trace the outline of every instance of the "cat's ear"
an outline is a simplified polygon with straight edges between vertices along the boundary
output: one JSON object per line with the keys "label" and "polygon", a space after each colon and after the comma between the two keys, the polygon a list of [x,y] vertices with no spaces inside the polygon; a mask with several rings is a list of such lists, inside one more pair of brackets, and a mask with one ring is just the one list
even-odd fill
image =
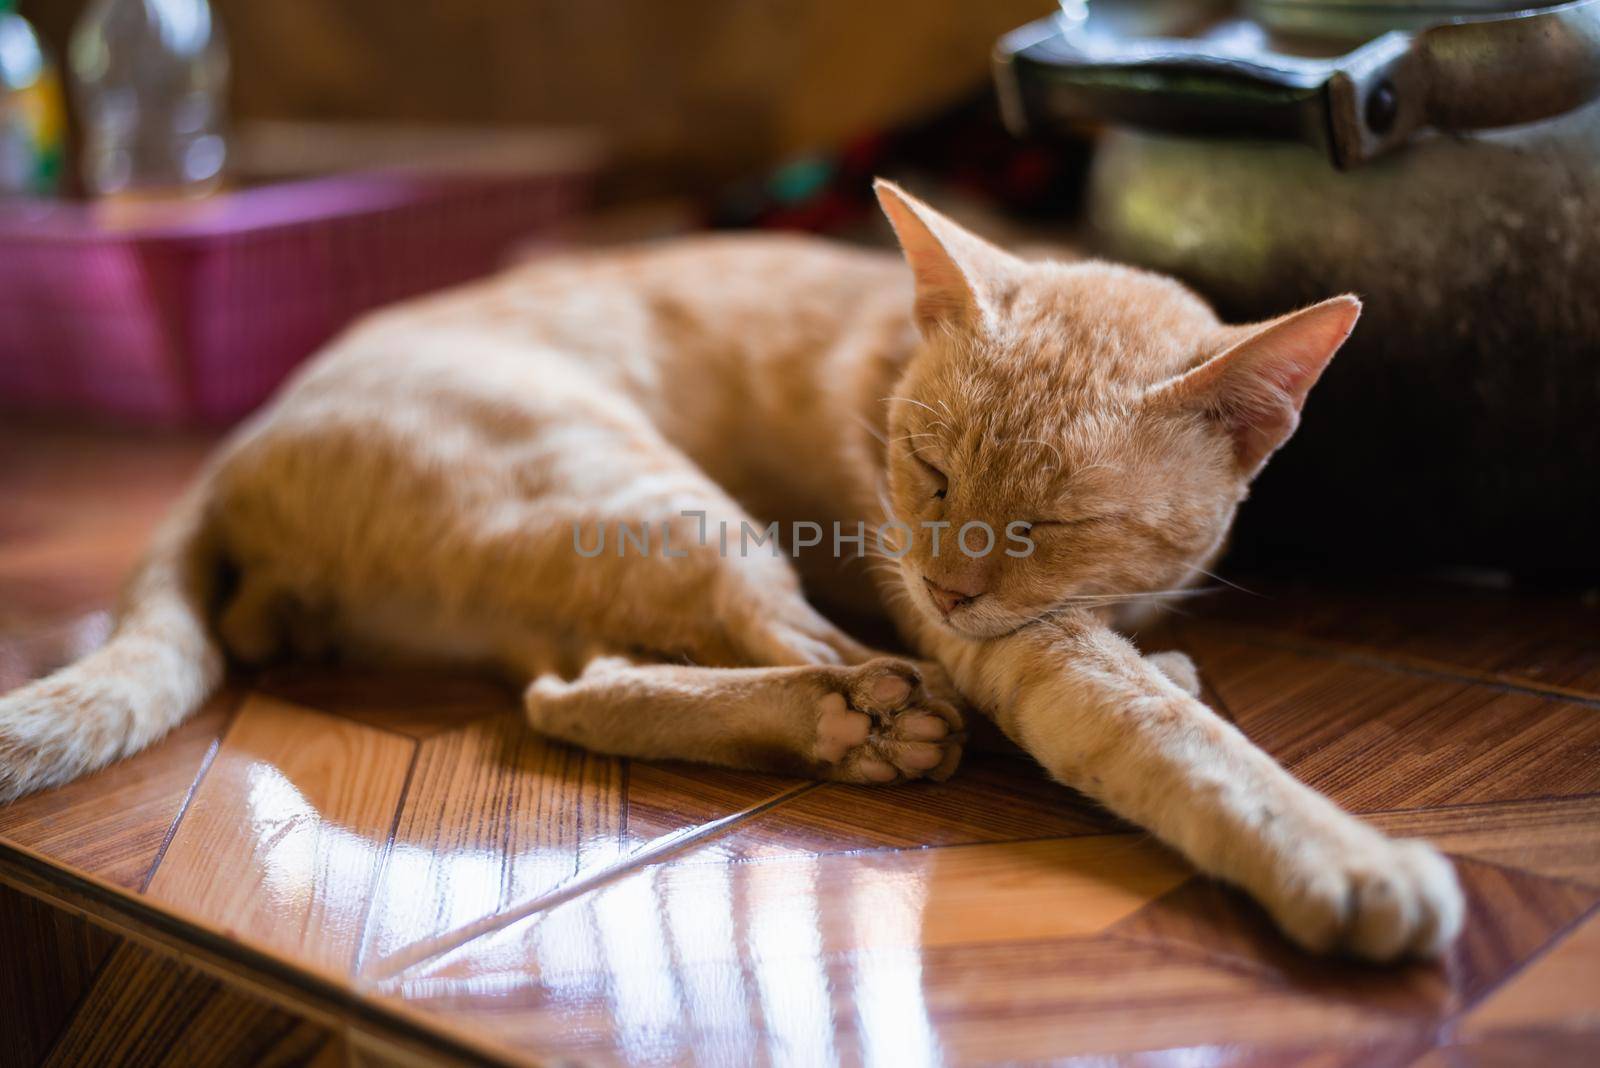
{"label": "cat's ear", "polygon": [[889,181],[879,179],[873,184],[881,207],[890,220],[915,279],[915,318],[924,335],[943,327],[976,327],[994,308],[996,303],[1011,285],[1022,261],[970,232]]}
{"label": "cat's ear", "polygon": [[1241,469],[1248,478],[1256,474],[1271,454],[1293,434],[1308,392],[1352,330],[1361,311],[1361,301],[1352,295],[1344,295],[1253,327],[1230,328],[1235,340],[1216,356],[1177,377],[1152,388],[1153,401],[1205,411],[1219,420],[1230,432]]}

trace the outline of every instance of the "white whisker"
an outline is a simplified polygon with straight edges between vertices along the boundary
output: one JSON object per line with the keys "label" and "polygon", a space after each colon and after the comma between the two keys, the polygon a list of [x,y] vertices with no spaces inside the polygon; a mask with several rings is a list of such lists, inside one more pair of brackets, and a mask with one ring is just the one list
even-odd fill
{"label": "white whisker", "polygon": [[1037,439],[1017,439],[1020,444],[1033,444],[1049,448],[1055,456],[1056,464],[1056,469],[1059,470],[1064,461],[1061,453],[1057,446],[1053,443],[1045,440]]}
{"label": "white whisker", "polygon": [[1222,576],[1196,564],[1192,564],[1188,567],[1193,571],[1222,583],[1240,592],[1255,596],[1262,595],[1246,588]]}
{"label": "white whisker", "polygon": [[895,395],[884,397],[881,402],[886,403],[898,400],[918,406],[937,416],[938,414],[937,410],[923,402],[907,397]]}
{"label": "white whisker", "polygon": [[865,418],[857,414],[855,417],[856,421],[874,438],[887,449],[889,444],[884,435]]}
{"label": "white whisker", "polygon": [[1216,588],[1172,589],[1118,593],[1069,595],[1058,600],[1052,605],[1030,618],[1026,623],[1039,622],[1071,610],[1113,607],[1120,604],[1154,600],[1165,601],[1185,599],[1213,594],[1220,591]]}

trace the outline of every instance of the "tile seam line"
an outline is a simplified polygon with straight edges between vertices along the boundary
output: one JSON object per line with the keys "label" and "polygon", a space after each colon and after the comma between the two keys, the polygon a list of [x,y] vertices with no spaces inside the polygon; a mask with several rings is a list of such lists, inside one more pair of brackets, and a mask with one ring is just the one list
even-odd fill
{"label": "tile seam line", "polygon": [[1574,932],[1600,914],[1600,902],[1596,902],[1555,931],[1545,943],[1502,977],[1498,982],[1482,991],[1469,1002],[1465,1002],[1441,1021],[1440,1030],[1453,1038],[1458,1024],[1473,1011],[1485,1003],[1497,992],[1504,989],[1538,962],[1544,959],[1567,941]]}
{"label": "tile seam line", "polygon": [[[1533,876],[1574,889],[1585,890],[1598,899],[1555,930],[1543,945],[1470,1001],[1466,1001],[1428,1023],[1436,1032],[1452,1031],[1458,1021],[1564,942],[1572,933],[1592,918],[1600,915],[1600,895],[1595,888],[1562,877],[1544,875],[1497,862],[1474,857],[1470,859],[1476,864],[1512,874]],[[1251,960],[1192,943],[1170,942],[1156,937],[1115,931],[1114,926],[1098,933],[1095,937],[1172,952],[1239,974],[1261,979],[1277,988],[1294,990],[1292,983],[1269,968],[1256,968]],[[1363,1010],[1399,1019],[1412,1018],[1405,1011],[1382,1006],[1362,1006]],[[1191,878],[1208,878],[1197,871]],[[1375,965],[1379,969],[1387,969],[1395,965]]]}
{"label": "tile seam line", "polygon": [[822,782],[804,783],[746,810],[706,823],[678,836],[668,835],[644,846],[637,853],[509,909],[432,938],[406,946],[372,963],[366,973],[355,978],[363,992],[370,992],[380,983],[390,982],[473,941],[497,933],[525,919],[549,911],[667,857],[716,838],[739,825],[820,787]]}
{"label": "tile seam line", "polygon": [[[1303,989],[1296,986],[1292,978],[1250,959],[1196,944],[1167,941],[1157,937],[1120,932],[1113,929],[1108,929],[1093,937],[1103,940],[1172,954],[1186,960],[1242,978],[1259,982],[1275,991],[1293,994],[1305,993]],[[1376,1018],[1409,1024],[1418,1031],[1442,1027],[1443,1017],[1427,1021],[1418,1020],[1416,1015],[1404,1009],[1380,1005],[1367,1005],[1341,998],[1336,994],[1319,993],[1315,995],[1319,1003],[1335,1002],[1370,1014]],[[1377,973],[1387,972],[1405,965],[1382,964],[1369,966]],[[1315,962],[1319,957],[1307,951],[1296,950]]]}
{"label": "tile seam line", "polygon": [[155,855],[137,890],[137,894],[142,896],[147,893],[168,851],[190,810],[193,802],[228,736],[232,731],[245,700],[245,694],[239,694],[232,701],[221,729],[212,740],[198,770],[161,842]]}
{"label": "tile seam line", "polygon": [[370,934],[375,902],[385,890],[399,827],[403,819],[415,775],[421,757],[421,742],[413,737],[411,755],[389,828],[380,864],[371,884],[371,889],[364,907],[360,930],[349,969],[352,978],[358,977],[366,955],[367,940]]}

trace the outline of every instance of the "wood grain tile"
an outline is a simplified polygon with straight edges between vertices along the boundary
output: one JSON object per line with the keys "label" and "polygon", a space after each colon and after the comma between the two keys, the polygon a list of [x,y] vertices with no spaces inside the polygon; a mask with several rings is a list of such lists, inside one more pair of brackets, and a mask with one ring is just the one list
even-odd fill
{"label": "wood grain tile", "polygon": [[[628,763],[624,833],[630,847],[637,848],[684,829],[748,811],[800,790],[807,792],[817,785],[808,781],[756,772],[739,771],[681,763],[632,761]],[[742,824],[704,848],[730,850],[725,856],[739,855],[736,844],[747,824]]]}
{"label": "wood grain tile", "polygon": [[1495,864],[1600,888],[1600,797],[1589,797],[1471,805],[1375,814],[1370,820],[1384,831],[1397,836],[1426,838],[1452,854],[1468,856]]}
{"label": "wood grain tile", "polygon": [[1076,792],[1052,782],[1034,761],[976,752],[966,757],[956,776],[944,783],[920,782],[878,788],[825,784],[783,803],[734,829],[719,844],[726,856],[747,858],[850,851],[888,847],[913,848],[1126,832],[1133,829]]}
{"label": "wood grain tile", "polygon": [[272,669],[251,680],[252,689],[277,699],[419,738],[457,729],[486,717],[519,717],[521,712],[521,700],[511,687],[485,676],[408,667],[382,669],[358,665],[298,665]]}
{"label": "wood grain tile", "polygon": [[0,1068],[30,1068],[42,1062],[107,958],[120,940],[79,918],[43,904],[0,883],[0,1037]]}
{"label": "wood grain tile", "polygon": [[1450,1036],[1445,1042],[1416,1061],[1414,1068],[1591,1068],[1595,1064],[1600,1047],[1600,1029],[1576,1027],[1572,1028],[1545,1028],[1499,1031],[1473,1036]]}
{"label": "wood grain tile", "polygon": [[72,1068],[84,1065],[144,1065],[180,1068],[232,1068],[239,1065],[306,1065],[312,1063],[332,1039],[328,1031],[289,1015],[254,998],[232,991],[199,971],[131,943],[125,943],[114,951],[44,1063],[48,1068]]}
{"label": "wood grain tile", "polygon": [[1356,811],[1580,795],[1600,792],[1600,720],[1595,708],[1574,702],[1429,677],[1341,660],[1193,635],[1188,643],[1202,671],[1247,734],[1308,783]]}
{"label": "wood grain tile", "polygon": [[441,935],[552,891],[583,871],[615,862],[625,851],[622,835],[622,770],[619,761],[541,739],[516,716],[498,715],[423,740],[395,829],[394,840],[372,906],[362,958],[382,958],[408,945]]}
{"label": "wood grain tile", "polygon": [[1231,1044],[1180,1048],[1092,1058],[1093,1066],[1144,1068],[1153,1064],[1196,1064],[1226,1068],[1411,1068],[1420,1056],[1430,1052],[1434,1036],[1430,1030],[1420,1030],[1365,1040],[1347,1040],[1338,1036],[1323,1036],[1316,1041],[1285,1044]]}
{"label": "wood grain tile", "polygon": [[[1600,983],[1600,916],[1592,913],[1573,932],[1487,998],[1460,1021],[1457,1029],[1462,1038],[1480,1038],[1495,1032],[1522,1032],[1541,1029],[1586,1032],[1593,1038],[1600,1038],[1600,1007],[1595,996],[1596,985]],[[1600,1044],[1591,1049],[1600,1054]]]}
{"label": "wood grain tile", "polygon": [[48,855],[58,862],[133,891],[142,887],[198,776],[219,740],[239,696],[225,691],[156,746],[58,789],[37,793],[0,808],[0,838]]}
{"label": "wood grain tile", "polygon": [[247,696],[149,885],[149,897],[230,935],[277,952],[298,963],[342,976],[352,967],[371,894],[416,746],[410,739],[261,696]]}
{"label": "wood grain tile", "polygon": [[1236,971],[1214,967],[1154,948],[1104,938],[1016,947],[988,946],[937,951],[923,956],[923,999],[940,1039],[939,1050],[951,1063],[986,1063],[1144,1053],[1143,1063],[1186,1063],[1183,1050],[1224,1048],[1243,1060],[1257,1048],[1336,1044],[1376,1050],[1414,1042],[1416,1026],[1404,1017],[1368,1011]]}
{"label": "wood grain tile", "polygon": [[1367,1006],[1374,1010],[1440,1020],[1475,1003],[1524,963],[1564,934],[1565,928],[1600,901],[1600,890],[1456,857],[1457,870],[1468,898],[1469,912],[1462,937],[1442,962],[1421,962],[1386,968],[1312,957],[1295,949],[1272,925],[1263,910],[1240,893],[1208,880],[1194,880],[1119,923],[1109,934],[1176,952],[1193,952],[1228,968],[1258,971],[1269,979],[1322,998]]}
{"label": "wood grain tile", "polygon": [[[918,947],[893,936],[904,916],[891,908],[886,915],[859,900],[834,903],[859,925],[856,949],[827,949],[826,919],[779,899],[767,903],[761,887],[729,885],[723,896],[690,912],[658,913],[642,889],[613,891],[636,896],[565,906],[571,915],[544,917],[542,931],[483,948],[471,963],[457,958],[386,992],[432,1014],[440,1027],[468,1029],[496,1040],[502,1048],[594,1063],[671,1063],[693,1058],[716,1063],[835,1063],[882,1065],[1057,1062],[1066,1057],[1150,1053],[1150,1062],[1213,1063],[1183,1059],[1185,1048],[1224,1047],[1234,1052],[1328,1041],[1368,1048],[1416,1041],[1415,1026],[1402,1017],[1336,1002],[1159,948],[1095,937]],[[722,901],[735,905],[731,922]]]}
{"label": "wood grain tile", "polygon": [[1600,600],[1578,593],[1541,593],[1402,579],[1380,585],[1244,581],[1252,593],[1234,591],[1199,603],[1194,618],[1180,623],[1181,632],[1205,631],[1219,623],[1243,627],[1264,640],[1322,642],[1364,652],[1383,659],[1482,674],[1515,683],[1600,697]]}
{"label": "wood grain tile", "polygon": [[[424,742],[379,898],[375,902],[364,957],[372,974],[385,975],[420,955],[429,955],[475,935],[474,928],[502,925],[541,907],[547,895],[576,893],[583,884],[603,882],[611,872],[690,849],[721,856],[730,824],[815,786],[776,776],[686,765],[620,762],[545,741],[526,728],[519,717],[500,716]],[[431,913],[418,916],[416,886],[433,886]]]}
{"label": "wood grain tile", "polygon": [[[384,986],[391,994],[503,1023],[519,1042],[555,1043],[563,1051],[567,1028],[603,1034],[608,1012],[624,1045],[639,1040],[652,1058],[680,1056],[688,1046],[654,1047],[655,1028],[679,1029],[673,1042],[708,1040],[718,1050],[729,1029],[749,1028],[752,1015],[768,1015],[756,1041],[822,1042],[827,1032],[814,1030],[850,993],[828,994],[831,970],[859,957],[863,978],[883,1007],[915,997],[916,955],[942,947],[1012,945],[1025,954],[1038,942],[1099,932],[1191,876],[1186,865],[1142,836],[1101,836],[1050,841],[726,863],[715,851],[643,869],[555,909],[469,944]],[[870,965],[884,957],[896,962],[882,975]]]}

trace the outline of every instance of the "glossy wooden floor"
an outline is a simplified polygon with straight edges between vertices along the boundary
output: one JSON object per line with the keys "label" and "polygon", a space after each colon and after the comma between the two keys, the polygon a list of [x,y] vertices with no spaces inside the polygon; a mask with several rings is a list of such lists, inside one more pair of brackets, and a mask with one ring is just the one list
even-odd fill
{"label": "glossy wooden floor", "polygon": [[[425,1057],[534,1062],[919,1065],[1095,1057],[1094,1063],[1393,1065],[1600,1063],[1600,607],[1576,597],[1533,597],[1421,584],[1391,590],[1276,586],[1204,600],[1163,637],[1196,657],[1215,705],[1302,777],[1388,830],[1433,838],[1456,857],[1473,906],[1465,937],[1443,963],[1382,970],[1308,959],[1287,946],[1243,898],[1197,877],[1173,854],[1012,758],[973,757],[950,784],[867,789],[597,757],[541,741],[519,723],[514,695],[482,680],[422,674],[285,670],[238,682],[160,746],[81,782],[0,809],[0,879],[287,1007],[395,1039]],[[203,442],[0,430],[0,688],[48,670],[103,637],[112,591],[150,525],[203,453]],[[299,1032],[260,1026],[281,1052]],[[101,953],[97,969],[149,966]]]}

